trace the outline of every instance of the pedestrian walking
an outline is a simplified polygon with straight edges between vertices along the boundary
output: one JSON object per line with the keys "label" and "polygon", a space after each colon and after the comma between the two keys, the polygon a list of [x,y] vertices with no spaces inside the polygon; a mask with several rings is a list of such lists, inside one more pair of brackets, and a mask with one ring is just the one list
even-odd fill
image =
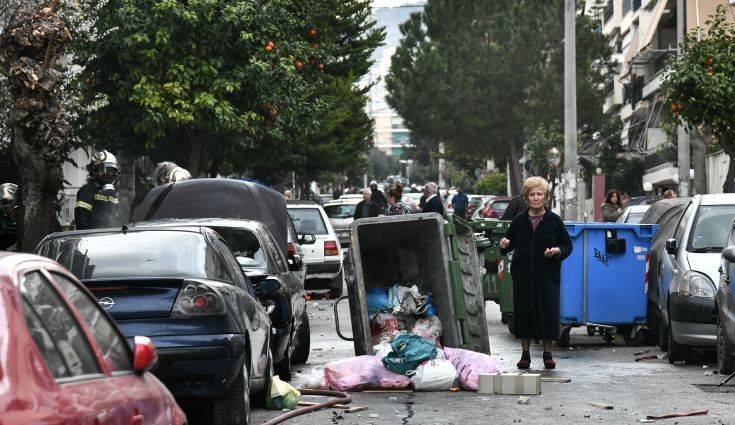
{"label": "pedestrian walking", "polygon": [[407,204],[402,201],[403,190],[403,186],[400,182],[396,182],[394,186],[390,187],[387,192],[388,210],[388,215],[402,215],[411,214],[411,208]]}
{"label": "pedestrian walking", "polygon": [[467,196],[464,192],[464,187],[458,187],[458,193],[452,197],[451,203],[454,210],[454,215],[458,216],[462,218],[467,218],[466,213],[469,201]]}
{"label": "pedestrian walking", "polygon": [[370,183],[370,189],[373,202],[379,207],[381,211],[384,211],[388,206],[387,200],[383,192],[379,189],[376,181],[372,180]]}
{"label": "pedestrian walking", "polygon": [[622,211],[623,207],[621,200],[620,195],[618,191],[614,189],[607,192],[605,202],[602,206],[602,213],[604,222],[615,222]]}
{"label": "pedestrian walking", "polygon": [[556,365],[552,353],[552,341],[559,339],[560,274],[561,264],[572,252],[572,244],[562,219],[546,207],[550,194],[549,184],[544,178],[532,177],[524,181],[523,192],[529,208],[514,218],[505,236],[500,242],[501,254],[506,255],[509,251],[514,251],[511,267],[514,315],[513,332],[516,338],[521,339],[522,355],[516,366],[520,369],[529,369],[531,361],[529,349],[531,339],[543,339],[543,362],[546,369],[554,369]]}
{"label": "pedestrian walking", "polygon": [[422,208],[422,213],[427,213],[434,212],[439,214],[443,216],[445,211],[442,200],[438,194],[438,185],[433,182],[429,182],[424,185],[424,190],[425,200],[424,204]]}
{"label": "pedestrian walking", "polygon": [[356,219],[374,217],[380,216],[381,211],[380,207],[376,203],[372,201],[372,190],[368,188],[363,190],[363,201],[357,204],[353,217]]}

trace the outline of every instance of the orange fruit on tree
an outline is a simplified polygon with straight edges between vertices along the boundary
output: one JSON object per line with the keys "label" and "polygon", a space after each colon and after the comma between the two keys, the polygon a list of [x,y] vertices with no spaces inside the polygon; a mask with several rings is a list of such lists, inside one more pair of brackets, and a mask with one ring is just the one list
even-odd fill
{"label": "orange fruit on tree", "polygon": [[711,58],[707,58],[706,61],[706,65],[711,66],[713,63],[713,59]]}
{"label": "orange fruit on tree", "polygon": [[303,63],[297,60],[294,64],[297,70],[299,70],[303,67]]}
{"label": "orange fruit on tree", "polygon": [[317,34],[317,30],[312,28],[308,31],[308,35],[312,38],[316,37],[318,33]]}

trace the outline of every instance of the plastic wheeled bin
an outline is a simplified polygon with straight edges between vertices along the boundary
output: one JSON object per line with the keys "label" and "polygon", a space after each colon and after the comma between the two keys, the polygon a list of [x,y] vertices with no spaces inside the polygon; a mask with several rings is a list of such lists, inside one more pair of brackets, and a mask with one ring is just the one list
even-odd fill
{"label": "plastic wheeled bin", "polygon": [[639,345],[643,338],[642,330],[647,320],[646,267],[651,241],[659,225],[611,223],[565,223],[574,247],[572,254],[561,264],[560,321],[563,329],[557,345],[564,347],[569,345],[569,334],[571,327],[587,325],[588,335],[594,335],[594,330],[599,330],[608,342],[612,341],[616,331],[623,334],[627,345]]}
{"label": "plastic wheeled bin", "polygon": [[[356,355],[373,354],[373,345],[366,300],[366,289],[372,287],[388,288],[398,281],[417,283],[422,293],[431,292],[438,316],[444,326],[441,342],[444,346],[462,348],[489,354],[490,350],[477,254],[472,228],[464,220],[452,218],[447,222],[439,214],[429,213],[361,219],[354,221],[350,228],[351,245],[346,255],[345,261],[348,295],[339,299],[335,304],[335,318],[337,322],[337,333],[341,338],[353,341]],[[341,332],[337,314],[337,305],[346,297],[349,301],[352,329],[352,338],[345,337]]]}
{"label": "plastic wheeled bin", "polygon": [[513,321],[512,280],[510,273],[510,266],[513,254],[502,255],[500,251],[499,242],[506,234],[511,222],[510,220],[483,219],[476,219],[469,223],[476,235],[476,244],[484,259],[485,274],[482,278],[484,295],[485,300],[491,300],[497,303],[500,308],[502,323],[507,324],[512,333]]}

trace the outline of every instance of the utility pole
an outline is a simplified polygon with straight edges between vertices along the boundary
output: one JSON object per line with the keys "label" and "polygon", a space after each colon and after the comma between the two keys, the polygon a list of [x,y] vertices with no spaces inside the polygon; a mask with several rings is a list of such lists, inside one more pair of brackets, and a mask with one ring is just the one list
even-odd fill
{"label": "utility pole", "polygon": [[564,22],[565,26],[564,51],[564,89],[565,93],[564,106],[564,129],[565,135],[564,158],[564,203],[565,207],[564,214],[564,220],[578,220],[578,203],[576,191],[577,187],[577,117],[576,94],[576,37],[575,33],[576,19],[576,9],[575,0],[565,0]]}
{"label": "utility pole", "polygon": [[[681,124],[677,129],[677,150],[678,172],[678,187],[679,197],[688,197],[690,194],[690,145],[689,135]],[[681,53],[680,48],[685,32],[685,0],[677,0],[677,56]]]}
{"label": "utility pole", "polygon": [[439,150],[440,156],[438,162],[438,189],[446,189],[445,174],[445,161],[444,157],[445,151],[445,147],[444,143],[439,143]]}

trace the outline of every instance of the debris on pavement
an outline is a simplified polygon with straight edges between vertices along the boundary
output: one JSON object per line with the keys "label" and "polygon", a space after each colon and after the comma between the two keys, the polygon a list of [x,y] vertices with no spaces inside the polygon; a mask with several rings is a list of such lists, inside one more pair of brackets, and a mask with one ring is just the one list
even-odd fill
{"label": "debris on pavement", "polygon": [[646,360],[659,359],[666,359],[668,358],[668,354],[664,353],[665,354],[652,355],[637,357],[635,358],[635,362],[638,362]]}
{"label": "debris on pavement", "polygon": [[709,411],[707,410],[700,411],[686,412],[679,413],[675,413],[660,415],[647,415],[646,418],[648,420],[657,420],[673,418],[682,417],[698,416],[703,415],[708,415]]}
{"label": "debris on pavement", "polygon": [[571,378],[566,378],[542,377],[540,382],[559,383],[569,383],[571,382]]}
{"label": "debris on pavement", "polygon": [[639,351],[634,353],[633,355],[636,356],[638,356],[650,353],[650,350],[646,349],[646,350]]}
{"label": "debris on pavement", "polygon": [[600,408],[606,410],[611,410],[615,407],[614,406],[607,404],[599,402],[588,402],[589,405]]}
{"label": "debris on pavement", "polygon": [[530,397],[524,396],[519,396],[518,401],[517,399],[517,404],[530,404]]}
{"label": "debris on pavement", "polygon": [[362,411],[368,410],[370,408],[367,406],[355,406],[357,407],[350,408],[345,410],[345,413],[356,413]]}
{"label": "debris on pavement", "polygon": [[686,363],[686,361],[682,360],[681,360],[674,361],[673,365],[685,365]]}

